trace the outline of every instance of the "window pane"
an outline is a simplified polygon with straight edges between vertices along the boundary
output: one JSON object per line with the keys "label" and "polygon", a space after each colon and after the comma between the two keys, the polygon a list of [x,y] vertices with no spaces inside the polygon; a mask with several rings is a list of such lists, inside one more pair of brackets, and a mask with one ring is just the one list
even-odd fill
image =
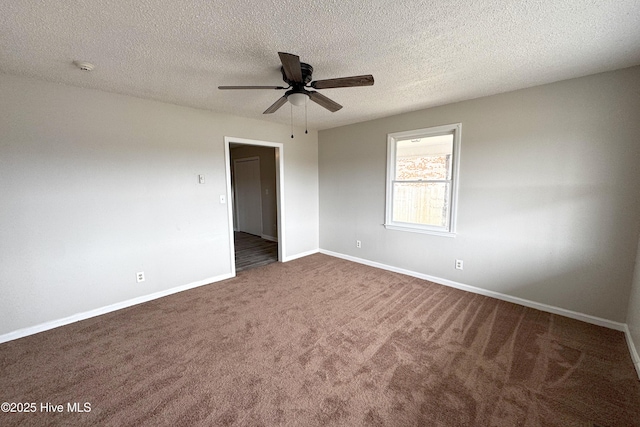
{"label": "window pane", "polygon": [[435,136],[413,139],[401,140],[397,141],[396,148],[396,180],[412,180],[423,179],[427,180],[442,179],[451,179],[451,161],[453,150],[453,134]]}
{"label": "window pane", "polygon": [[393,221],[443,227],[447,227],[447,211],[449,207],[449,183],[402,183],[394,182],[393,187]]}

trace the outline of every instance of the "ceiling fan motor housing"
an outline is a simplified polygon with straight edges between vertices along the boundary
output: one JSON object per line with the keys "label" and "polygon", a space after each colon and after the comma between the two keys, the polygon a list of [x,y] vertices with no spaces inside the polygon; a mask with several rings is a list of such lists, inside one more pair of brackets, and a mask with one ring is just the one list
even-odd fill
{"label": "ceiling fan motor housing", "polygon": [[287,77],[285,72],[284,67],[281,67],[281,71],[284,81],[292,87],[295,88],[299,87],[302,88],[309,83],[312,79],[313,67],[306,63],[300,62],[302,77],[302,83],[290,81]]}

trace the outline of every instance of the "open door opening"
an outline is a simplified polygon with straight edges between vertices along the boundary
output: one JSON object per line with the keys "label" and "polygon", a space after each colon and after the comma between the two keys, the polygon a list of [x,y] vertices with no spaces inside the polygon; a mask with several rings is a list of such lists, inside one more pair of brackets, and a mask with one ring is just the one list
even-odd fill
{"label": "open door opening", "polygon": [[265,265],[282,260],[283,246],[282,184],[281,180],[282,160],[282,144],[226,137],[225,141],[227,158],[228,198],[230,206],[230,226],[232,230],[230,234],[232,253],[232,272],[236,272]]}

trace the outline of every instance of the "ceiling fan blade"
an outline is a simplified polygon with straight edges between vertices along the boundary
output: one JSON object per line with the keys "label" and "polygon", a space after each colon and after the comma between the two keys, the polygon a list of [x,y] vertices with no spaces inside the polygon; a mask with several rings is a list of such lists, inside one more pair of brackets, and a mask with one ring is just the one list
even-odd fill
{"label": "ceiling fan blade", "polygon": [[325,108],[332,112],[336,112],[342,108],[342,106],[334,101],[323,95],[317,92],[309,92],[309,96],[312,101]]}
{"label": "ceiling fan blade", "polygon": [[279,52],[278,54],[280,58],[284,72],[288,80],[292,82],[298,83],[302,83],[302,77],[301,66],[299,56],[283,52]]}
{"label": "ceiling fan blade", "polygon": [[287,89],[287,88],[280,86],[218,86],[218,89],[222,90],[237,89]]}
{"label": "ceiling fan blade", "polygon": [[359,76],[355,76],[340,78],[328,79],[311,82],[310,86],[316,89],[341,88],[344,87],[370,86],[374,84],[374,79],[372,75],[361,75]]}
{"label": "ceiling fan blade", "polygon": [[275,112],[276,111],[287,102],[287,96],[283,96],[280,98],[266,110],[262,113],[265,114],[270,114]]}

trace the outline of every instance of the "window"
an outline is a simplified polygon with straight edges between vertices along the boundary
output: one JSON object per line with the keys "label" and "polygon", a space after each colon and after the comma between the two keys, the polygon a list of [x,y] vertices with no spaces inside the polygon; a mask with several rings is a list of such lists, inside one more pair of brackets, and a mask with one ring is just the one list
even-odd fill
{"label": "window", "polygon": [[455,232],[455,220],[461,123],[418,130],[388,134],[387,179],[385,228],[392,229],[452,236]]}

